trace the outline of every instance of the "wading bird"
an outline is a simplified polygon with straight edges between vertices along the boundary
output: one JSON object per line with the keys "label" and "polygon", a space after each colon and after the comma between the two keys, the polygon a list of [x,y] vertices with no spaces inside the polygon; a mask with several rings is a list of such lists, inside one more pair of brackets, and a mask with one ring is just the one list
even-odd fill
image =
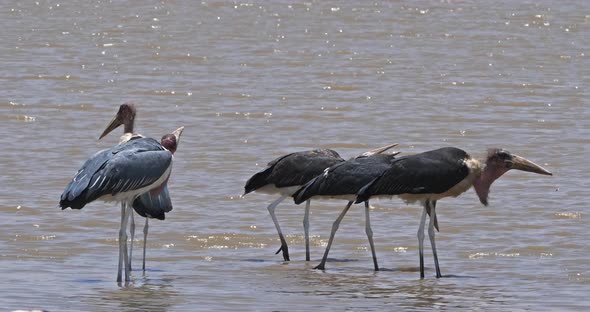
{"label": "wading bird", "polygon": [[[170,212],[173,208],[167,184],[159,194],[153,195],[149,192],[142,194],[134,201],[132,206],[136,213],[145,218],[145,222],[143,232],[144,236],[143,245],[142,270],[145,271],[147,240],[149,225],[149,218],[154,218],[160,220],[165,220],[165,213]],[[118,112],[100,136],[99,140],[120,126],[124,125],[123,134],[120,138],[120,144],[126,142],[132,138],[143,137],[145,136],[134,132],[135,120],[137,110],[134,103],[127,102],[120,105]],[[129,259],[129,268],[131,271],[132,255],[135,232],[135,222],[133,212],[130,215],[130,236]]]}
{"label": "wading bird", "polygon": [[378,177],[362,188],[358,193],[355,203],[366,201],[375,196],[398,196],[407,203],[419,201],[424,207],[421,218],[418,234],[420,265],[420,277],[424,279],[424,270],[423,247],[425,220],[428,211],[430,211],[430,218],[428,232],[433,254],[437,278],[441,277],[435,242],[434,221],[436,217],[436,201],[446,197],[456,197],[463,193],[473,186],[482,204],[488,206],[488,196],[491,184],[509,170],[514,169],[546,175],[552,175],[549,171],[526,159],[502,149],[489,149],[486,159],[482,162],[472,157],[463,150],[452,147],[447,147],[412,155],[398,158],[392,162],[391,166]]}
{"label": "wading bird", "polygon": [[184,126],[169,134],[162,136],[161,143],[151,138],[133,138],[128,141],[108,149],[101,150],[85,162],[61,195],[60,208],[82,209],[86,204],[98,199],[107,202],[121,202],[121,225],[119,233],[119,258],[117,282],[121,283],[123,260],[125,267],[125,281],[129,281],[129,270],[126,229],[133,202],[139,195],[149,192],[154,196],[161,192],[166,185],[171,172],[173,158],[173,154],[176,150]]}
{"label": "wading bird", "polygon": [[117,128],[122,125],[124,126],[124,134],[120,138],[120,143],[125,142],[134,137],[145,137],[142,135],[134,132],[135,123],[134,123],[137,112],[136,105],[130,102],[127,102],[120,105],[118,112],[108,125],[100,136],[99,140]]}
{"label": "wading bird", "polygon": [[[280,194],[279,198],[273,202],[267,207],[278,233],[281,242],[281,246],[275,254],[282,252],[285,261],[289,261],[289,254],[286,240],[283,235],[277,217],[276,219],[275,210],[278,204],[286,198],[292,195],[307,182],[323,172],[326,168],[345,160],[336,152],[329,149],[317,149],[313,150],[292,153],[280,157],[268,163],[267,168],[255,174],[246,182],[244,195],[254,191],[259,193],[274,194]],[[309,220],[310,200],[307,199],[303,221],[306,250],[306,261],[310,261],[309,238]],[[371,155],[381,153],[396,145],[390,145],[367,152],[362,155]]]}
{"label": "wading bird", "polygon": [[[329,240],[324,255],[320,264],[314,268],[323,270],[336,232],[343,218],[355,200],[357,192],[364,186],[376,178],[391,166],[392,161],[399,152],[389,154],[378,154],[366,157],[357,157],[334,165],[328,168],[321,174],[314,178],[293,194],[294,202],[298,204],[311,199],[343,199],[349,202],[333,224]],[[373,240],[373,234],[370,223],[369,208],[369,200],[365,201],[365,230],[371,249],[375,271],[379,271]]]}

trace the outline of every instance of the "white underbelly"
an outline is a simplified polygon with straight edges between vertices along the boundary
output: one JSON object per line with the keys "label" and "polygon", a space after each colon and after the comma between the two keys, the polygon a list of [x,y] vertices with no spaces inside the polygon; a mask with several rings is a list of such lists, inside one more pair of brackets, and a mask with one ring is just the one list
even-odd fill
{"label": "white underbelly", "polygon": [[413,203],[417,201],[423,202],[426,200],[437,201],[443,198],[450,197],[456,197],[467,191],[473,185],[473,181],[475,177],[472,175],[468,175],[467,177],[457,184],[445,192],[436,194],[435,193],[415,194],[401,194],[397,196],[407,203]]}
{"label": "white underbelly", "polygon": [[131,201],[140,195],[145,193],[161,185],[167,180],[171,172],[172,166],[171,162],[169,166],[163,175],[157,180],[151,184],[138,189],[128,191],[116,194],[114,196],[110,194],[104,195],[97,199],[106,202],[116,202]]}
{"label": "white underbelly", "polygon": [[301,188],[301,185],[286,187],[277,188],[274,184],[269,184],[255,190],[255,192],[259,193],[268,194],[273,194],[271,195],[277,194],[291,196],[298,190]]}
{"label": "white underbelly", "polygon": [[340,200],[353,201],[356,199],[356,195],[354,194],[350,194],[346,195],[319,195],[313,196],[309,199],[312,200]]}

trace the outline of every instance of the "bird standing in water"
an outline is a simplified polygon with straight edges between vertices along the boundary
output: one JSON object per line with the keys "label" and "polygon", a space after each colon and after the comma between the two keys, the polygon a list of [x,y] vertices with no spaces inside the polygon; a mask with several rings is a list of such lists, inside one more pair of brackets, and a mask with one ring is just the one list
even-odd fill
{"label": "bird standing in water", "polygon": [[[153,195],[149,192],[142,194],[134,201],[132,206],[136,213],[145,218],[145,222],[143,230],[144,237],[143,244],[142,270],[145,271],[147,242],[147,238],[149,227],[149,219],[154,218],[160,220],[165,220],[165,213],[170,212],[173,208],[167,185],[165,186],[160,194]],[[99,140],[120,126],[124,125],[123,134],[120,138],[120,144],[137,137],[145,137],[135,132],[135,118],[137,113],[137,109],[135,103],[127,102],[120,105],[118,112],[105,129],[99,138]],[[135,222],[133,212],[130,215],[130,235],[129,258],[129,267],[131,271],[132,256],[135,232]]]}
{"label": "bird standing in water", "polygon": [[471,157],[468,153],[458,148],[447,147],[399,158],[392,162],[391,166],[379,176],[362,188],[358,193],[355,203],[366,201],[377,196],[398,196],[407,203],[419,201],[424,206],[418,231],[420,266],[420,277],[424,279],[423,241],[426,215],[430,211],[430,219],[428,231],[434,258],[437,279],[441,277],[435,242],[434,221],[436,217],[436,204],[438,200],[448,197],[456,197],[465,192],[473,186],[482,204],[488,206],[488,196],[491,184],[509,170],[513,169],[545,175],[553,175],[548,171],[531,161],[502,149],[497,148],[489,149],[485,160],[481,161]]}
{"label": "bird standing in water", "polygon": [[[370,156],[360,156],[334,165],[328,168],[322,173],[307,183],[296,192],[293,196],[295,204],[299,204],[306,200],[315,199],[343,199],[349,201],[342,212],[333,224],[329,240],[324,255],[320,264],[314,268],[323,270],[336,232],[342,220],[356,198],[356,193],[365,185],[377,177],[384,171],[388,169],[398,152],[390,154],[377,154]],[[365,201],[365,231],[368,238],[371,249],[375,271],[379,270],[373,239],[373,234],[370,223],[369,208],[369,200]]]}
{"label": "bird standing in water", "polygon": [[[272,194],[280,194],[279,198],[273,202],[267,207],[278,233],[281,242],[281,246],[276,253],[277,254],[282,251],[284,260],[290,261],[287,243],[283,235],[277,217],[276,219],[275,210],[278,204],[286,198],[293,195],[297,190],[307,182],[323,172],[327,168],[345,160],[336,152],[329,149],[317,149],[315,150],[296,152],[279,157],[268,163],[267,168],[255,174],[246,182],[244,195],[254,191],[261,193]],[[306,248],[306,261],[310,261],[309,232],[309,222],[310,200],[307,200],[303,222]],[[364,153],[365,156],[381,153],[397,145],[393,144]]]}
{"label": "bird standing in water", "polygon": [[169,134],[163,136],[160,142],[150,138],[136,137],[108,149],[101,150],[88,159],[78,171],[61,196],[59,206],[63,208],[81,209],[87,204],[95,200],[101,200],[107,202],[121,202],[121,225],[119,233],[119,260],[117,282],[121,283],[123,264],[125,268],[125,282],[129,281],[129,269],[126,228],[131,211],[131,206],[136,198],[142,194],[149,192],[155,197],[165,188],[171,172],[173,158],[173,154],[176,150],[184,126]]}

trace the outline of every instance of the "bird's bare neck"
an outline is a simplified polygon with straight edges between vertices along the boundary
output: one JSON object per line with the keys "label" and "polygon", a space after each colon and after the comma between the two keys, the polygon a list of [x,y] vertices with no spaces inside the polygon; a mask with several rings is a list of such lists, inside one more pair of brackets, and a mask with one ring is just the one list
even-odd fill
{"label": "bird's bare neck", "polygon": [[490,188],[494,181],[503,175],[507,170],[494,166],[490,166],[484,165],[480,175],[476,178],[473,185],[476,192],[479,198],[481,203],[487,206],[488,204],[488,197],[490,190]]}
{"label": "bird's bare neck", "polygon": [[125,134],[130,133],[134,133],[134,121],[132,118],[129,122],[125,122],[124,126],[124,130]]}

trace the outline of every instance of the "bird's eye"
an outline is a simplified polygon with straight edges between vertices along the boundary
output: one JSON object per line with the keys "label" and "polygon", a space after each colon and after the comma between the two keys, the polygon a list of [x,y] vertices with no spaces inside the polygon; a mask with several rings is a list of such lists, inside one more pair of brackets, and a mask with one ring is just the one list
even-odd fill
{"label": "bird's eye", "polygon": [[506,162],[506,167],[509,169],[513,167],[513,162],[511,161],[506,161],[505,164]]}

